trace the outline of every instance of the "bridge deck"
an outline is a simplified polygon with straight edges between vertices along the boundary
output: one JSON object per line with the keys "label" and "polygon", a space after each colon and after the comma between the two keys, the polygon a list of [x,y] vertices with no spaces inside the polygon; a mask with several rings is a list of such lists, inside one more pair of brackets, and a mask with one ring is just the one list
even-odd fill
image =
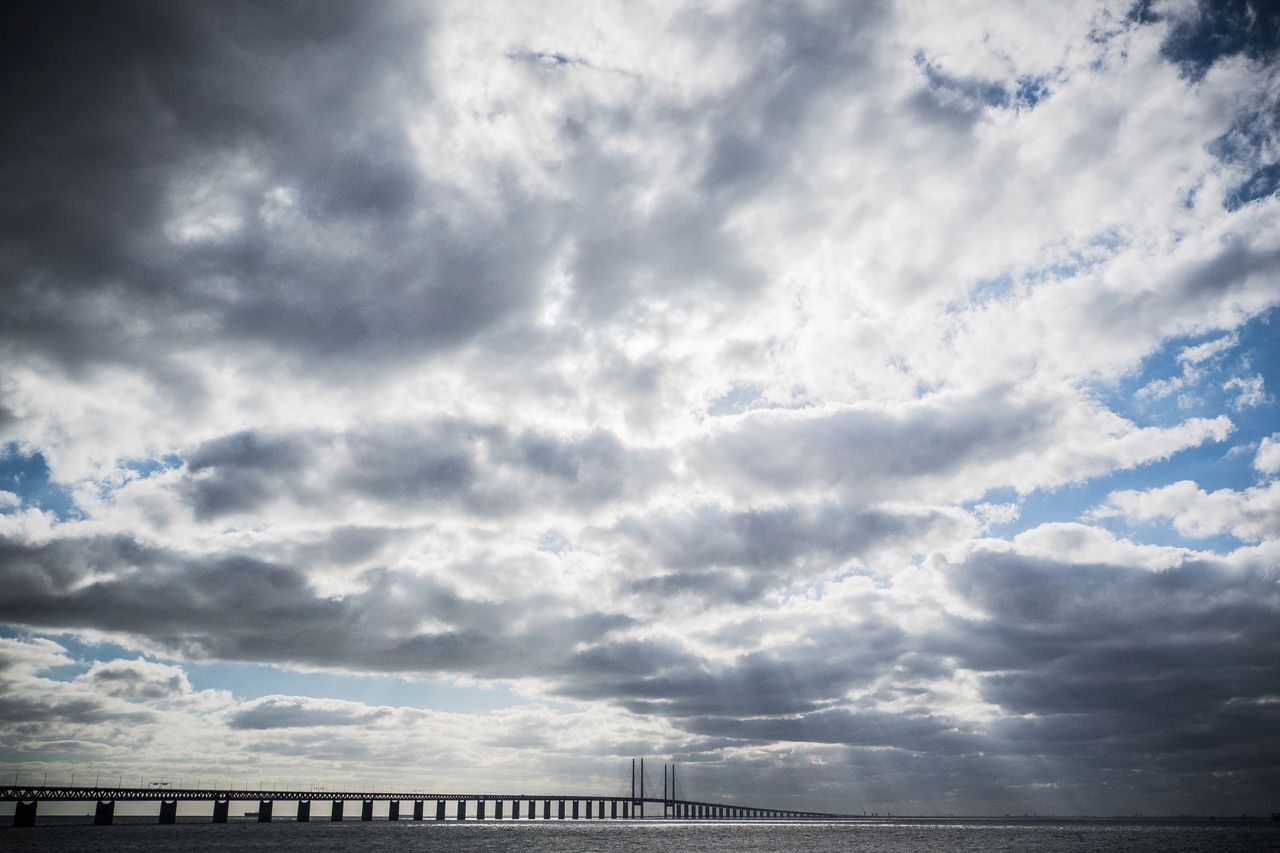
{"label": "bridge deck", "polygon": [[667,805],[727,809],[745,813],[762,813],[785,818],[840,818],[846,815],[751,806],[743,804],[648,797],[643,798],[592,793],[548,793],[440,792],[417,790],[383,791],[339,790],[257,790],[209,787],[191,788],[168,788],[88,786],[0,785],[0,802],[58,801],[62,802],[261,801],[429,801],[574,801],[643,803],[660,807]]}

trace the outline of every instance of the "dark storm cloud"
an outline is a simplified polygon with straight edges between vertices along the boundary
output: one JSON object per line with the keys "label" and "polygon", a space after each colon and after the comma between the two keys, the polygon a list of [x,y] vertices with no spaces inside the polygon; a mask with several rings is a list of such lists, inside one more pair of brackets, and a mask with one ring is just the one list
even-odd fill
{"label": "dark storm cloud", "polygon": [[934,510],[875,510],[853,509],[833,504],[797,505],[736,511],[706,505],[682,515],[627,516],[614,528],[640,549],[637,563],[657,564],[665,573],[632,581],[632,588],[640,593],[663,596],[694,595],[708,602],[749,602],[776,588],[807,577],[827,573],[851,558],[867,556],[877,549],[904,542],[917,542],[931,533],[956,533],[962,525],[957,516]]}
{"label": "dark storm cloud", "polygon": [[[555,655],[567,655],[576,644],[600,642],[612,632],[632,625],[634,620],[620,613],[585,610],[551,591],[532,591],[495,601],[468,597],[428,576],[384,570],[369,570],[360,575],[361,591],[332,599],[316,593],[302,569],[239,555],[201,557],[138,544],[123,536],[60,540],[36,546],[0,541],[0,580],[8,591],[0,605],[0,622],[52,629],[98,629],[143,637],[178,657],[291,663],[385,672],[455,672],[491,677],[522,677],[559,667]],[[545,655],[529,660],[529,649],[547,650]],[[426,619],[441,627],[420,629]]]}
{"label": "dark storm cloud", "polygon": [[667,467],[664,453],[624,447],[615,436],[601,429],[572,438],[527,431],[513,432],[500,424],[443,418],[421,423],[373,427],[341,433],[274,434],[245,432],[204,442],[190,453],[188,475],[178,488],[200,519],[253,511],[274,500],[285,499],[309,506],[334,505],[352,494],[399,507],[449,506],[484,515],[513,513],[547,499],[569,507],[590,507],[627,495],[642,494],[663,476]]}
{"label": "dark storm cloud", "polygon": [[1054,417],[1049,405],[1018,399],[1007,390],[999,388],[963,399],[934,399],[913,404],[896,413],[861,409],[847,409],[826,413],[759,411],[745,414],[733,428],[718,434],[693,451],[694,458],[708,471],[731,472],[756,484],[781,489],[841,486],[869,497],[901,491],[904,482],[914,478],[949,475],[966,466],[1008,458],[1039,441]]}
{"label": "dark storm cloud", "polygon": [[1231,767],[1233,754],[1280,745],[1275,724],[1280,714],[1280,616],[1273,572],[1239,571],[1192,560],[1159,573],[1115,565],[1075,565],[1012,553],[983,552],[948,571],[954,590],[993,619],[951,621],[928,641],[927,650],[981,674],[982,697],[1012,715],[991,727],[992,738],[1016,742],[1016,747],[1110,766],[1161,761],[1172,765]]}
{"label": "dark storm cloud", "polygon": [[678,570],[735,567],[762,572],[784,572],[810,556],[825,569],[845,559],[897,541],[915,540],[932,529],[955,527],[956,517],[936,510],[853,510],[837,504],[795,505],[732,512],[716,506],[704,506],[684,515],[628,517],[620,521],[616,529],[652,554],[662,565]]}
{"label": "dark storm cloud", "polygon": [[352,359],[398,359],[456,344],[530,304],[543,239],[525,201],[513,195],[498,212],[485,212],[419,169],[405,115],[431,99],[430,83],[420,76],[429,48],[428,8],[398,2],[278,4],[173,2],[160,5],[129,1],[109,4],[70,2],[23,4],[6,10],[3,108],[11,119],[0,154],[0,179],[6,189],[0,208],[0,265],[6,289],[0,331],[11,346],[53,357],[69,367],[105,362],[153,365],[172,349],[240,340],[329,363]]}
{"label": "dark storm cloud", "polygon": [[917,715],[896,712],[832,709],[797,715],[744,719],[721,716],[698,717],[682,721],[682,728],[703,735],[759,743],[785,742],[846,745],[854,747],[892,748],[909,751],[925,751],[937,756],[979,751],[991,746],[985,737],[957,729],[954,722],[942,717],[925,714]]}
{"label": "dark storm cloud", "polygon": [[[907,649],[905,633],[888,619],[851,619],[837,628],[812,630],[804,643],[783,650],[742,654],[728,663],[715,663],[681,653],[673,645],[625,646],[625,651],[609,646],[580,653],[569,663],[559,694],[578,699],[609,699],[634,713],[658,714],[677,721],[684,717],[727,716],[743,717],[804,713],[838,701],[850,688],[867,684],[894,666],[897,658]],[[600,665],[621,659],[646,662],[636,669]],[[736,641],[740,625],[724,631]]]}
{"label": "dark storm cloud", "polygon": [[268,435],[254,431],[243,432],[202,443],[192,454],[188,462],[188,469],[192,476],[183,484],[182,491],[198,519],[205,520],[239,512],[252,511],[286,491],[296,491],[293,481],[315,459],[315,437],[299,435],[283,436]]}

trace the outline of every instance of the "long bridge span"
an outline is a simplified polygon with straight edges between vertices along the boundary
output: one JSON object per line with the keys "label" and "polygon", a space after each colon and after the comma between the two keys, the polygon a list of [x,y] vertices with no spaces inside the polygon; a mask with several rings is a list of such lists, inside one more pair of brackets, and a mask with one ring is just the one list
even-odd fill
{"label": "long bridge span", "polygon": [[34,826],[40,802],[95,802],[94,825],[111,825],[117,802],[157,802],[159,824],[176,823],[178,802],[212,802],[212,823],[227,823],[232,803],[257,803],[256,817],[259,822],[272,822],[275,802],[296,802],[296,821],[310,822],[312,801],[330,802],[329,821],[346,820],[346,803],[359,803],[361,821],[373,821],[374,802],[388,802],[386,820],[467,820],[468,804],[472,804],[473,820],[631,820],[656,818],[690,820],[829,820],[855,817],[851,815],[761,807],[677,798],[673,767],[670,794],[667,790],[665,767],[663,797],[645,796],[643,789],[636,793],[633,773],[633,794],[620,796],[594,793],[467,793],[457,792],[338,790],[257,790],[213,787],[173,788],[98,786],[0,785],[0,802],[16,802],[13,826]]}

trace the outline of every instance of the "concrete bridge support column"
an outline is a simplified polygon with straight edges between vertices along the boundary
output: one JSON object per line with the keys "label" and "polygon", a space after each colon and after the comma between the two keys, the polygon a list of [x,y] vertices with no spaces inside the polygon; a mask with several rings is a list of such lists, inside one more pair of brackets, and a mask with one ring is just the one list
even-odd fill
{"label": "concrete bridge support column", "polygon": [[476,816],[477,820],[485,820],[486,804],[485,800],[478,800],[476,806]]}
{"label": "concrete bridge support column", "polygon": [[565,800],[558,800],[558,819],[562,820],[565,819]]}
{"label": "concrete bridge support column", "polygon": [[259,801],[259,808],[257,821],[261,823],[269,823],[272,821],[273,801],[269,800]]}
{"label": "concrete bridge support column", "polygon": [[512,800],[511,805],[511,815],[512,819],[520,819],[520,801],[518,800]]}
{"label": "concrete bridge support column", "polygon": [[98,800],[96,804],[94,819],[94,825],[113,825],[115,802]]}
{"label": "concrete bridge support column", "polygon": [[593,801],[589,800],[585,800],[585,818],[590,820],[593,816]]}
{"label": "concrete bridge support column", "polygon": [[424,817],[424,805],[423,801],[414,801],[413,820],[418,821],[422,821]]}
{"label": "concrete bridge support column", "polygon": [[368,822],[373,820],[373,812],[374,800],[362,800],[361,821]]}
{"label": "concrete bridge support column", "polygon": [[176,821],[176,813],[177,801],[167,801],[161,800],[158,824],[174,824]]}
{"label": "concrete bridge support column", "polygon": [[617,800],[611,801],[610,814],[610,819],[616,819],[618,816],[618,804]]}
{"label": "concrete bridge support column", "polygon": [[533,820],[535,817],[535,800],[529,800],[528,804],[527,815],[528,819]]}
{"label": "concrete bridge support column", "polygon": [[299,800],[297,806],[297,811],[296,818],[297,822],[310,822],[311,801],[303,800]]}
{"label": "concrete bridge support column", "polygon": [[442,821],[446,819],[446,802],[443,800],[439,800],[436,804],[435,820]]}
{"label": "concrete bridge support column", "polygon": [[572,800],[572,819],[576,820],[579,819],[579,801],[575,800]]}
{"label": "concrete bridge support column", "polygon": [[495,820],[502,820],[504,816],[504,801],[500,799],[496,801],[495,800],[494,815]]}
{"label": "concrete bridge support column", "polygon": [[543,819],[548,821],[551,817],[551,800],[544,800],[543,805]]}
{"label": "concrete bridge support column", "polygon": [[624,819],[630,819],[630,801],[623,801],[623,813],[622,815]]}
{"label": "concrete bridge support column", "polygon": [[465,821],[466,805],[465,800],[458,800],[456,808],[456,819],[459,821]]}
{"label": "concrete bridge support column", "polygon": [[605,818],[605,800],[598,800],[597,804],[598,806],[598,817],[602,819]]}
{"label": "concrete bridge support column", "polygon": [[227,823],[229,811],[229,800],[215,800],[213,803],[213,808],[212,823]]}
{"label": "concrete bridge support column", "polygon": [[34,826],[37,812],[38,802],[36,799],[26,803],[20,800],[16,804],[13,822],[13,826],[18,827],[29,827]]}
{"label": "concrete bridge support column", "polygon": [[399,819],[400,801],[389,801],[388,820],[393,821],[398,821]]}
{"label": "concrete bridge support column", "polygon": [[331,822],[341,822],[344,818],[344,801],[338,800],[333,800],[331,806]]}

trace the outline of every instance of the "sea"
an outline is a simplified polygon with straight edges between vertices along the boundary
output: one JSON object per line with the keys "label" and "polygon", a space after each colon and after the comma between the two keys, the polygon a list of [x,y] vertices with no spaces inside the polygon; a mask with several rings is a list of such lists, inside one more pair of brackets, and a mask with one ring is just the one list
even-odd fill
{"label": "sea", "polygon": [[0,827],[0,851],[91,851],[109,853],[141,851],[224,851],[242,853],[257,851],[388,851],[472,851],[526,853],[748,853],[780,850],[786,853],[834,853],[839,850],[872,853],[922,853],[926,851],[1016,851],[1020,853],[1087,853],[1091,851],[1131,851],[1135,853],[1231,853],[1235,851],[1280,851],[1280,822],[1253,820],[1173,821],[1147,820],[937,820],[781,823],[723,823],[707,821],[508,822],[360,821],[299,823],[283,820],[263,825],[249,819],[216,825],[203,820],[164,825],[123,817],[113,826],[86,826],[86,818],[42,817],[34,828]]}

